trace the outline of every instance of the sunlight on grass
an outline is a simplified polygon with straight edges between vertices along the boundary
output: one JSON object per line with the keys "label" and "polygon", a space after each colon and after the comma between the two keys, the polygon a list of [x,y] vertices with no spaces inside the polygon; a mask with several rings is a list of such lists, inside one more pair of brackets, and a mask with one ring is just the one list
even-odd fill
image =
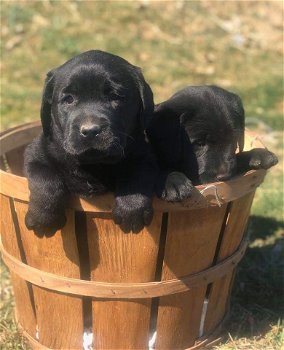
{"label": "sunlight on grass", "polygon": [[[249,231],[251,238],[250,247],[236,277],[232,303],[232,315],[226,331],[224,344],[215,348],[219,350],[244,349],[280,349],[283,344],[283,329],[279,320],[283,314],[283,297],[283,239],[284,235],[283,212],[283,112],[282,3],[278,1],[228,1],[154,1],[114,1],[108,2],[78,1],[6,1],[1,3],[1,47],[2,53],[1,68],[1,130],[30,120],[38,120],[43,82],[48,71],[80,52],[95,48],[108,51],[122,56],[134,64],[141,67],[146,78],[153,90],[156,103],[166,99],[179,89],[187,85],[215,84],[239,93],[244,102],[248,127],[261,135],[266,146],[278,155],[280,162],[268,175],[256,194]],[[28,349],[19,336],[13,317],[13,298],[7,270],[1,267],[2,294],[0,339],[5,349]]]}

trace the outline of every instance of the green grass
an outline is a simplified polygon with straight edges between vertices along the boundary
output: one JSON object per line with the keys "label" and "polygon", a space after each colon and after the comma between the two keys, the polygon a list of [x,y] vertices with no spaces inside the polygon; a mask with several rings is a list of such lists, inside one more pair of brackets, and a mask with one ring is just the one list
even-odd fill
{"label": "green grass", "polygon": [[[244,102],[248,126],[262,136],[264,143],[278,155],[280,162],[268,175],[264,183],[258,190],[253,206],[250,228],[251,244],[237,274],[232,301],[232,315],[228,323],[223,344],[218,346],[218,350],[239,349],[280,349],[283,344],[283,327],[280,320],[283,316],[283,165],[283,98],[282,13],[283,7],[281,1],[171,1],[167,2],[155,1],[148,4],[138,1],[97,1],[1,1],[1,99],[1,130],[24,122],[39,119],[40,100],[44,78],[48,70],[59,65],[79,52],[94,48],[108,51],[122,56],[142,69],[153,90],[156,102],[162,101],[179,89],[187,85],[215,84],[239,93]],[[19,336],[13,317],[13,297],[7,270],[3,265],[1,269],[2,293],[0,339],[4,349],[28,349]]]}

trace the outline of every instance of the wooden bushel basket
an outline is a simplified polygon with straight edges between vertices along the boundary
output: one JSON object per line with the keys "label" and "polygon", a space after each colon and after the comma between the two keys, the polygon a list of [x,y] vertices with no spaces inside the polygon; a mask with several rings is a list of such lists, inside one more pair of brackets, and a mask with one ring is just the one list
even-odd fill
{"label": "wooden bushel basket", "polygon": [[[185,203],[169,204],[158,199],[154,200],[155,215],[152,224],[137,234],[125,234],[113,223],[111,213],[113,198],[111,194],[100,196],[87,200],[76,197],[71,199],[67,212],[67,225],[51,237],[40,238],[25,228],[24,219],[28,207],[29,193],[27,179],[22,176],[23,154],[25,147],[41,130],[39,123],[30,123],[9,130],[1,134],[1,212],[2,256],[10,271],[15,298],[17,320],[21,330],[34,349],[83,349],[83,332],[89,329],[93,336],[93,349],[149,349],[149,338],[156,338],[155,349],[189,349],[202,348],[215,339],[228,312],[231,289],[236,266],[244,254],[247,243],[244,233],[256,187],[262,182],[266,173],[264,170],[251,171],[230,181],[198,186],[192,198]],[[263,147],[258,141],[246,133],[246,151],[252,147]]]}

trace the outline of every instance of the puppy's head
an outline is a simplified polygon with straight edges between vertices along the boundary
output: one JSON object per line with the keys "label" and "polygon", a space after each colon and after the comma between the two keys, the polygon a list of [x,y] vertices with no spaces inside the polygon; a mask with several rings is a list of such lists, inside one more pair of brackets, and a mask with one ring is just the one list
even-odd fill
{"label": "puppy's head", "polygon": [[235,154],[238,146],[240,153],[243,149],[244,143],[244,110],[240,98],[234,94],[215,86],[194,87],[190,92],[190,110],[181,115],[181,122],[184,126],[193,152],[192,166],[197,165],[196,169],[195,178],[195,183],[206,183],[216,181],[223,181],[228,179],[234,175],[236,170],[236,158]]}
{"label": "puppy's head", "polygon": [[41,117],[44,135],[60,144],[66,152],[84,161],[91,162],[117,162],[124,156],[127,143],[143,132],[145,126],[153,111],[153,97],[151,89],[144,79],[140,69],[130,64],[120,57],[100,51],[95,50],[86,52],[75,57],[48,73],[44,89],[41,110]]}

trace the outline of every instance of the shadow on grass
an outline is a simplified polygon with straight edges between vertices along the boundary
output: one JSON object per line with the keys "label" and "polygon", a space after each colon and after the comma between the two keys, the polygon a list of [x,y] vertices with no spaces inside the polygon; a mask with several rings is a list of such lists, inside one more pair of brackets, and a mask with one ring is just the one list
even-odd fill
{"label": "shadow on grass", "polygon": [[[283,237],[275,240],[272,244],[261,241],[270,236],[275,235],[275,232],[284,230],[284,223],[275,219],[258,216],[251,216],[249,225],[250,241],[253,242],[252,247],[248,248],[245,256],[238,269],[233,290],[231,304],[231,316],[228,322],[226,331],[230,333],[233,338],[251,337],[265,334],[270,328],[270,324],[277,324],[284,314],[284,261],[283,257],[284,251],[284,241]],[[259,244],[256,244],[255,240],[259,240]]]}
{"label": "shadow on grass", "polygon": [[264,239],[267,237],[272,236],[276,233],[275,232],[281,229],[283,232],[284,228],[284,222],[282,221],[277,220],[274,218],[269,217],[257,216],[251,215],[249,221],[249,228],[250,240],[251,242],[256,239]]}

